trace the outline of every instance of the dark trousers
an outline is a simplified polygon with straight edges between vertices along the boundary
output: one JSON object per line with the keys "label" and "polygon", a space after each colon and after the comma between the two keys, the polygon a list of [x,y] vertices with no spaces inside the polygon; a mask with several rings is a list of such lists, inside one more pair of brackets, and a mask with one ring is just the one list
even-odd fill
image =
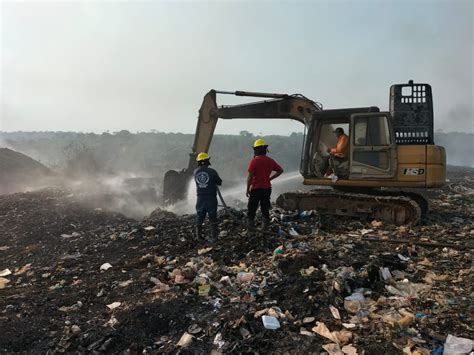
{"label": "dark trousers", "polygon": [[249,220],[254,220],[259,204],[260,206],[263,218],[269,219],[269,212],[271,205],[270,200],[271,192],[271,188],[267,189],[252,189],[250,192],[250,196],[248,202],[248,216]]}
{"label": "dark trousers", "polygon": [[198,196],[196,206],[196,224],[201,226],[204,222],[207,213],[210,223],[217,223],[217,207],[218,205],[216,196],[207,196]]}
{"label": "dark trousers", "polygon": [[[331,155],[328,155],[323,157],[323,161],[320,168],[320,172],[324,175],[327,171],[329,167],[329,164]],[[343,158],[333,155],[332,154],[332,158],[335,163],[340,162],[346,161],[347,159],[348,158]]]}

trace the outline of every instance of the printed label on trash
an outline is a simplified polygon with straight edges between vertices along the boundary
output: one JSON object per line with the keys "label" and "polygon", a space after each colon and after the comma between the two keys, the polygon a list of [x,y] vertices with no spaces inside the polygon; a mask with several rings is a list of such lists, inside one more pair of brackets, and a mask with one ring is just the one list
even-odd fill
{"label": "printed label on trash", "polygon": [[200,285],[198,289],[199,296],[208,296],[210,291],[210,285],[208,284],[203,284],[205,285]]}

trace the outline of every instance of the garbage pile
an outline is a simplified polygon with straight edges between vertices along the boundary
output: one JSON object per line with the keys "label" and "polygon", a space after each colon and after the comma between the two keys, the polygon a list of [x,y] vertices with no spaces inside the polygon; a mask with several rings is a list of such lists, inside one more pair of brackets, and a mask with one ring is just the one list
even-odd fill
{"label": "garbage pile", "polygon": [[83,207],[69,191],[49,190],[0,197],[0,352],[54,353],[73,352],[117,353],[266,353],[395,354],[440,354],[469,353],[473,346],[473,274],[472,253],[474,246],[473,207],[474,181],[472,170],[452,176],[446,188],[430,192],[431,212],[420,225],[411,227],[386,225],[380,221],[364,221],[319,215],[314,211],[289,212],[273,209],[271,232],[246,229],[244,211],[227,209],[220,212],[220,234],[217,240],[196,240],[193,234],[194,216],[180,216],[158,209],[141,223],[116,214]]}

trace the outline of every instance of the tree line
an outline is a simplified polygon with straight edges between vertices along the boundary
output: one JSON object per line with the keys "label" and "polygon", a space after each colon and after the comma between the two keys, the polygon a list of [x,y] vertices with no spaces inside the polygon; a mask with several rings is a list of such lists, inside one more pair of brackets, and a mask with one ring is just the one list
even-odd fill
{"label": "tree line", "polygon": [[[98,134],[92,133],[64,132],[0,132],[0,146],[4,146],[25,154],[51,168],[71,173],[108,174],[128,173],[138,176],[161,176],[169,169],[179,170],[187,167],[194,138],[194,134],[151,132],[132,133],[125,131]],[[257,136],[243,130],[239,135],[215,135],[210,148],[211,162],[219,171],[223,178],[230,180],[239,179],[246,174],[247,165],[253,154],[251,146]],[[270,155],[280,163],[286,171],[294,171],[299,169],[302,147],[304,138],[302,133],[293,133],[288,136],[262,136],[269,144]],[[445,146],[449,165],[474,166],[472,152],[474,145],[474,134],[464,133],[445,133],[439,132],[434,135],[436,144]]]}

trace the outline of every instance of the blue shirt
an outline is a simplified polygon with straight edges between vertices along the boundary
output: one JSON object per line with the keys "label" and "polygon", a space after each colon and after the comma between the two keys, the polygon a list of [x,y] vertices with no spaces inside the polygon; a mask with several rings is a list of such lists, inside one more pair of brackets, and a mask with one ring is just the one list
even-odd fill
{"label": "blue shirt", "polygon": [[222,181],[217,172],[213,169],[207,166],[202,166],[197,168],[194,172],[194,177],[196,185],[197,196],[211,196],[215,197],[217,192],[216,189],[216,185],[221,185]]}

